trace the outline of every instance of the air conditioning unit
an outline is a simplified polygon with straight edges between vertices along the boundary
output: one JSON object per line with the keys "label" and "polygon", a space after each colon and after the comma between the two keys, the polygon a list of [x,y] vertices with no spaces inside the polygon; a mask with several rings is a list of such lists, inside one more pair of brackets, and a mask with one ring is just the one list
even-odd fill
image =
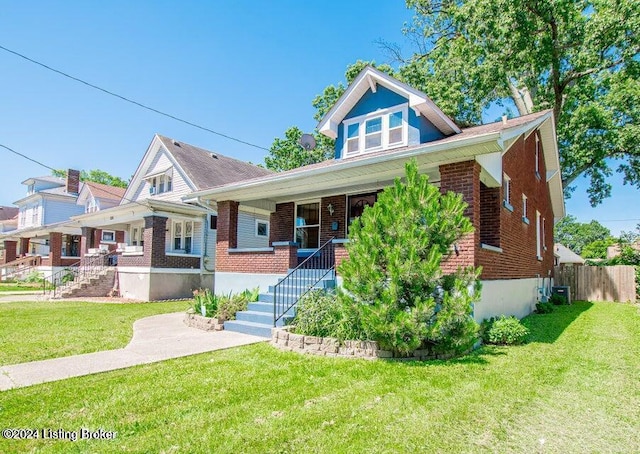
{"label": "air conditioning unit", "polygon": [[150,195],[154,195],[156,192],[156,188],[154,187],[150,187],[149,190]]}

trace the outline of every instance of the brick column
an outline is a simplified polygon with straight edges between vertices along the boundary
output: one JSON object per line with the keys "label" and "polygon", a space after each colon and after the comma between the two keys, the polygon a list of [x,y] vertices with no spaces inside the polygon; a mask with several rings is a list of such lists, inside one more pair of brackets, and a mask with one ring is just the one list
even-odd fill
{"label": "brick column", "polygon": [[144,218],[145,222],[145,227],[143,235],[144,239],[144,263],[152,267],[166,267],[166,255],[165,251],[166,231],[167,218],[158,216],[148,216]]}
{"label": "brick column", "polygon": [[334,252],[335,268],[337,272],[338,268],[343,261],[348,258],[348,253],[346,247],[346,243],[338,243],[334,244]]}
{"label": "brick column", "polygon": [[93,247],[92,244],[93,233],[96,229],[89,227],[82,227],[81,230],[82,234],[80,244],[80,254],[83,258],[88,251],[88,249]]}
{"label": "brick column", "polygon": [[217,207],[218,215],[216,245],[216,255],[226,255],[229,248],[230,249],[237,248],[238,207],[240,203],[233,201],[225,201],[221,202],[218,202]]}
{"label": "brick column", "polygon": [[25,256],[29,251],[30,239],[28,238],[20,238],[20,256]]}
{"label": "brick column", "polygon": [[457,251],[452,253],[448,260],[442,264],[445,272],[451,272],[456,271],[458,267],[477,265],[476,251],[479,247],[480,241],[480,175],[481,167],[475,160],[439,166],[441,181],[440,189],[443,194],[450,191],[462,194],[464,200],[468,205],[464,213],[471,221],[475,231],[461,238],[456,245]]}
{"label": "brick column", "polygon": [[276,211],[270,214],[270,236],[269,240],[270,244],[277,242],[289,242],[294,240],[293,235],[294,230],[295,206],[293,202],[276,204]]}
{"label": "brick column", "polygon": [[57,232],[51,232],[49,235],[49,242],[50,250],[49,257],[51,266],[61,266],[62,240],[63,233]]}
{"label": "brick column", "polygon": [[1,260],[0,259],[0,264],[5,264],[16,260],[17,256],[17,241],[13,241],[6,240],[4,243],[4,253]]}

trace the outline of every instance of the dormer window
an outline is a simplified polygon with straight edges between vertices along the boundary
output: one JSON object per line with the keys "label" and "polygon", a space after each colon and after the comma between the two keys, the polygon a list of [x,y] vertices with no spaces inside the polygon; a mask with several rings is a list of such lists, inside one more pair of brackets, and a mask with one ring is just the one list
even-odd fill
{"label": "dormer window", "polygon": [[344,144],[345,156],[351,156],[366,152],[381,150],[407,145],[408,115],[408,105],[405,104],[374,112],[370,114],[344,120],[345,139]]}
{"label": "dormer window", "polygon": [[145,180],[149,183],[149,195],[155,195],[173,191],[172,190],[172,168],[170,168],[160,172],[154,172],[149,174],[145,176]]}
{"label": "dormer window", "polygon": [[29,195],[34,193],[35,191],[35,183],[34,185],[33,183],[28,185],[28,193]]}

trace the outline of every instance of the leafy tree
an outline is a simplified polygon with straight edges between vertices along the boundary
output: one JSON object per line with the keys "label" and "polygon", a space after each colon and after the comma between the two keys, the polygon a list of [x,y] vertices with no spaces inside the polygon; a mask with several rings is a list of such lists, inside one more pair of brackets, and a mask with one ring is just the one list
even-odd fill
{"label": "leafy tree", "polygon": [[369,339],[378,341],[382,347],[405,355],[421,346],[430,347],[435,351],[461,351],[473,345],[478,326],[472,318],[472,301],[479,296],[476,283],[477,273],[472,268],[450,275],[443,275],[441,264],[451,252],[451,245],[474,228],[463,213],[466,206],[460,194],[448,193],[442,196],[436,187],[429,184],[426,175],[419,175],[416,161],[406,164],[406,184],[397,178],[394,185],[381,192],[374,206],[365,208],[363,215],[353,223],[349,234],[348,257],[340,266],[339,271],[343,278],[345,292],[341,292],[340,298],[358,308],[364,331]]}
{"label": "leafy tree", "polygon": [[611,238],[600,240],[596,240],[592,242],[587,244],[583,247],[580,255],[586,259],[605,259],[607,255],[607,248],[615,244],[615,239]]}
{"label": "leafy tree", "polygon": [[[97,169],[86,171],[82,170],[80,174],[80,181],[92,182],[104,184],[111,186],[123,188],[127,188],[128,182],[116,176],[114,176],[104,171]],[[67,174],[66,170],[57,169],[52,171],[52,175],[61,178],[66,178]]]}
{"label": "leafy tree", "polygon": [[584,247],[597,241],[607,241],[612,238],[610,230],[594,220],[588,223],[584,223],[578,222],[575,216],[568,215],[555,225],[554,234],[554,241],[562,244],[580,255],[581,255]]}
{"label": "leafy tree", "polygon": [[528,0],[407,0],[407,6],[416,10],[415,21],[404,30],[417,46],[415,54],[408,60],[403,60],[398,47],[386,46],[401,62],[400,77],[406,82],[428,93],[443,110],[462,124],[479,123],[484,109],[492,102],[504,103],[511,100],[521,115],[552,108],[557,127],[564,188],[570,193],[572,183],[581,175],[589,176],[591,183],[588,193],[593,206],[611,194],[610,176],[612,159],[616,159],[625,182],[640,188],[640,63],[640,1],[583,0],[532,1]]}
{"label": "leafy tree", "polygon": [[[284,171],[319,162],[332,158],[334,154],[334,140],[316,132],[312,133],[317,143],[316,149],[308,151],[303,149],[298,143],[303,132],[296,125],[285,130],[284,139],[276,138],[270,148],[269,155],[265,157],[265,167],[275,171]],[[314,117],[318,122],[329,111],[345,90],[346,86],[341,82],[336,85],[329,85],[324,89],[322,94],[318,95],[313,99],[312,104],[316,111]],[[393,74],[393,69],[388,65],[377,65],[373,62],[359,60],[348,66],[345,75],[348,86],[365,66],[370,65],[386,73]]]}
{"label": "leafy tree", "polygon": [[317,144],[314,150],[307,150],[302,147],[299,142],[303,133],[298,127],[294,126],[286,130],[284,139],[276,138],[271,146],[269,156],[265,156],[265,164],[266,168],[276,171],[284,171],[323,161],[331,158],[334,152],[332,144],[327,144],[327,138],[317,133],[313,134]]}

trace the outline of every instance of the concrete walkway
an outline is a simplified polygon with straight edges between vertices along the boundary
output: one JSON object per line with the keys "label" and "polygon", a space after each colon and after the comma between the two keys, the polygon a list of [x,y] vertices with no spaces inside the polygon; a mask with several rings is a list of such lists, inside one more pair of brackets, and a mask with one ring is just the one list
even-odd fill
{"label": "concrete walkway", "polygon": [[266,341],[264,338],[227,331],[207,332],[188,327],[183,322],[184,312],[147,317],[136,321],[133,326],[134,334],[130,343],[122,349],[99,352],[5,366],[0,366],[0,391],[108,371],[175,358]]}

